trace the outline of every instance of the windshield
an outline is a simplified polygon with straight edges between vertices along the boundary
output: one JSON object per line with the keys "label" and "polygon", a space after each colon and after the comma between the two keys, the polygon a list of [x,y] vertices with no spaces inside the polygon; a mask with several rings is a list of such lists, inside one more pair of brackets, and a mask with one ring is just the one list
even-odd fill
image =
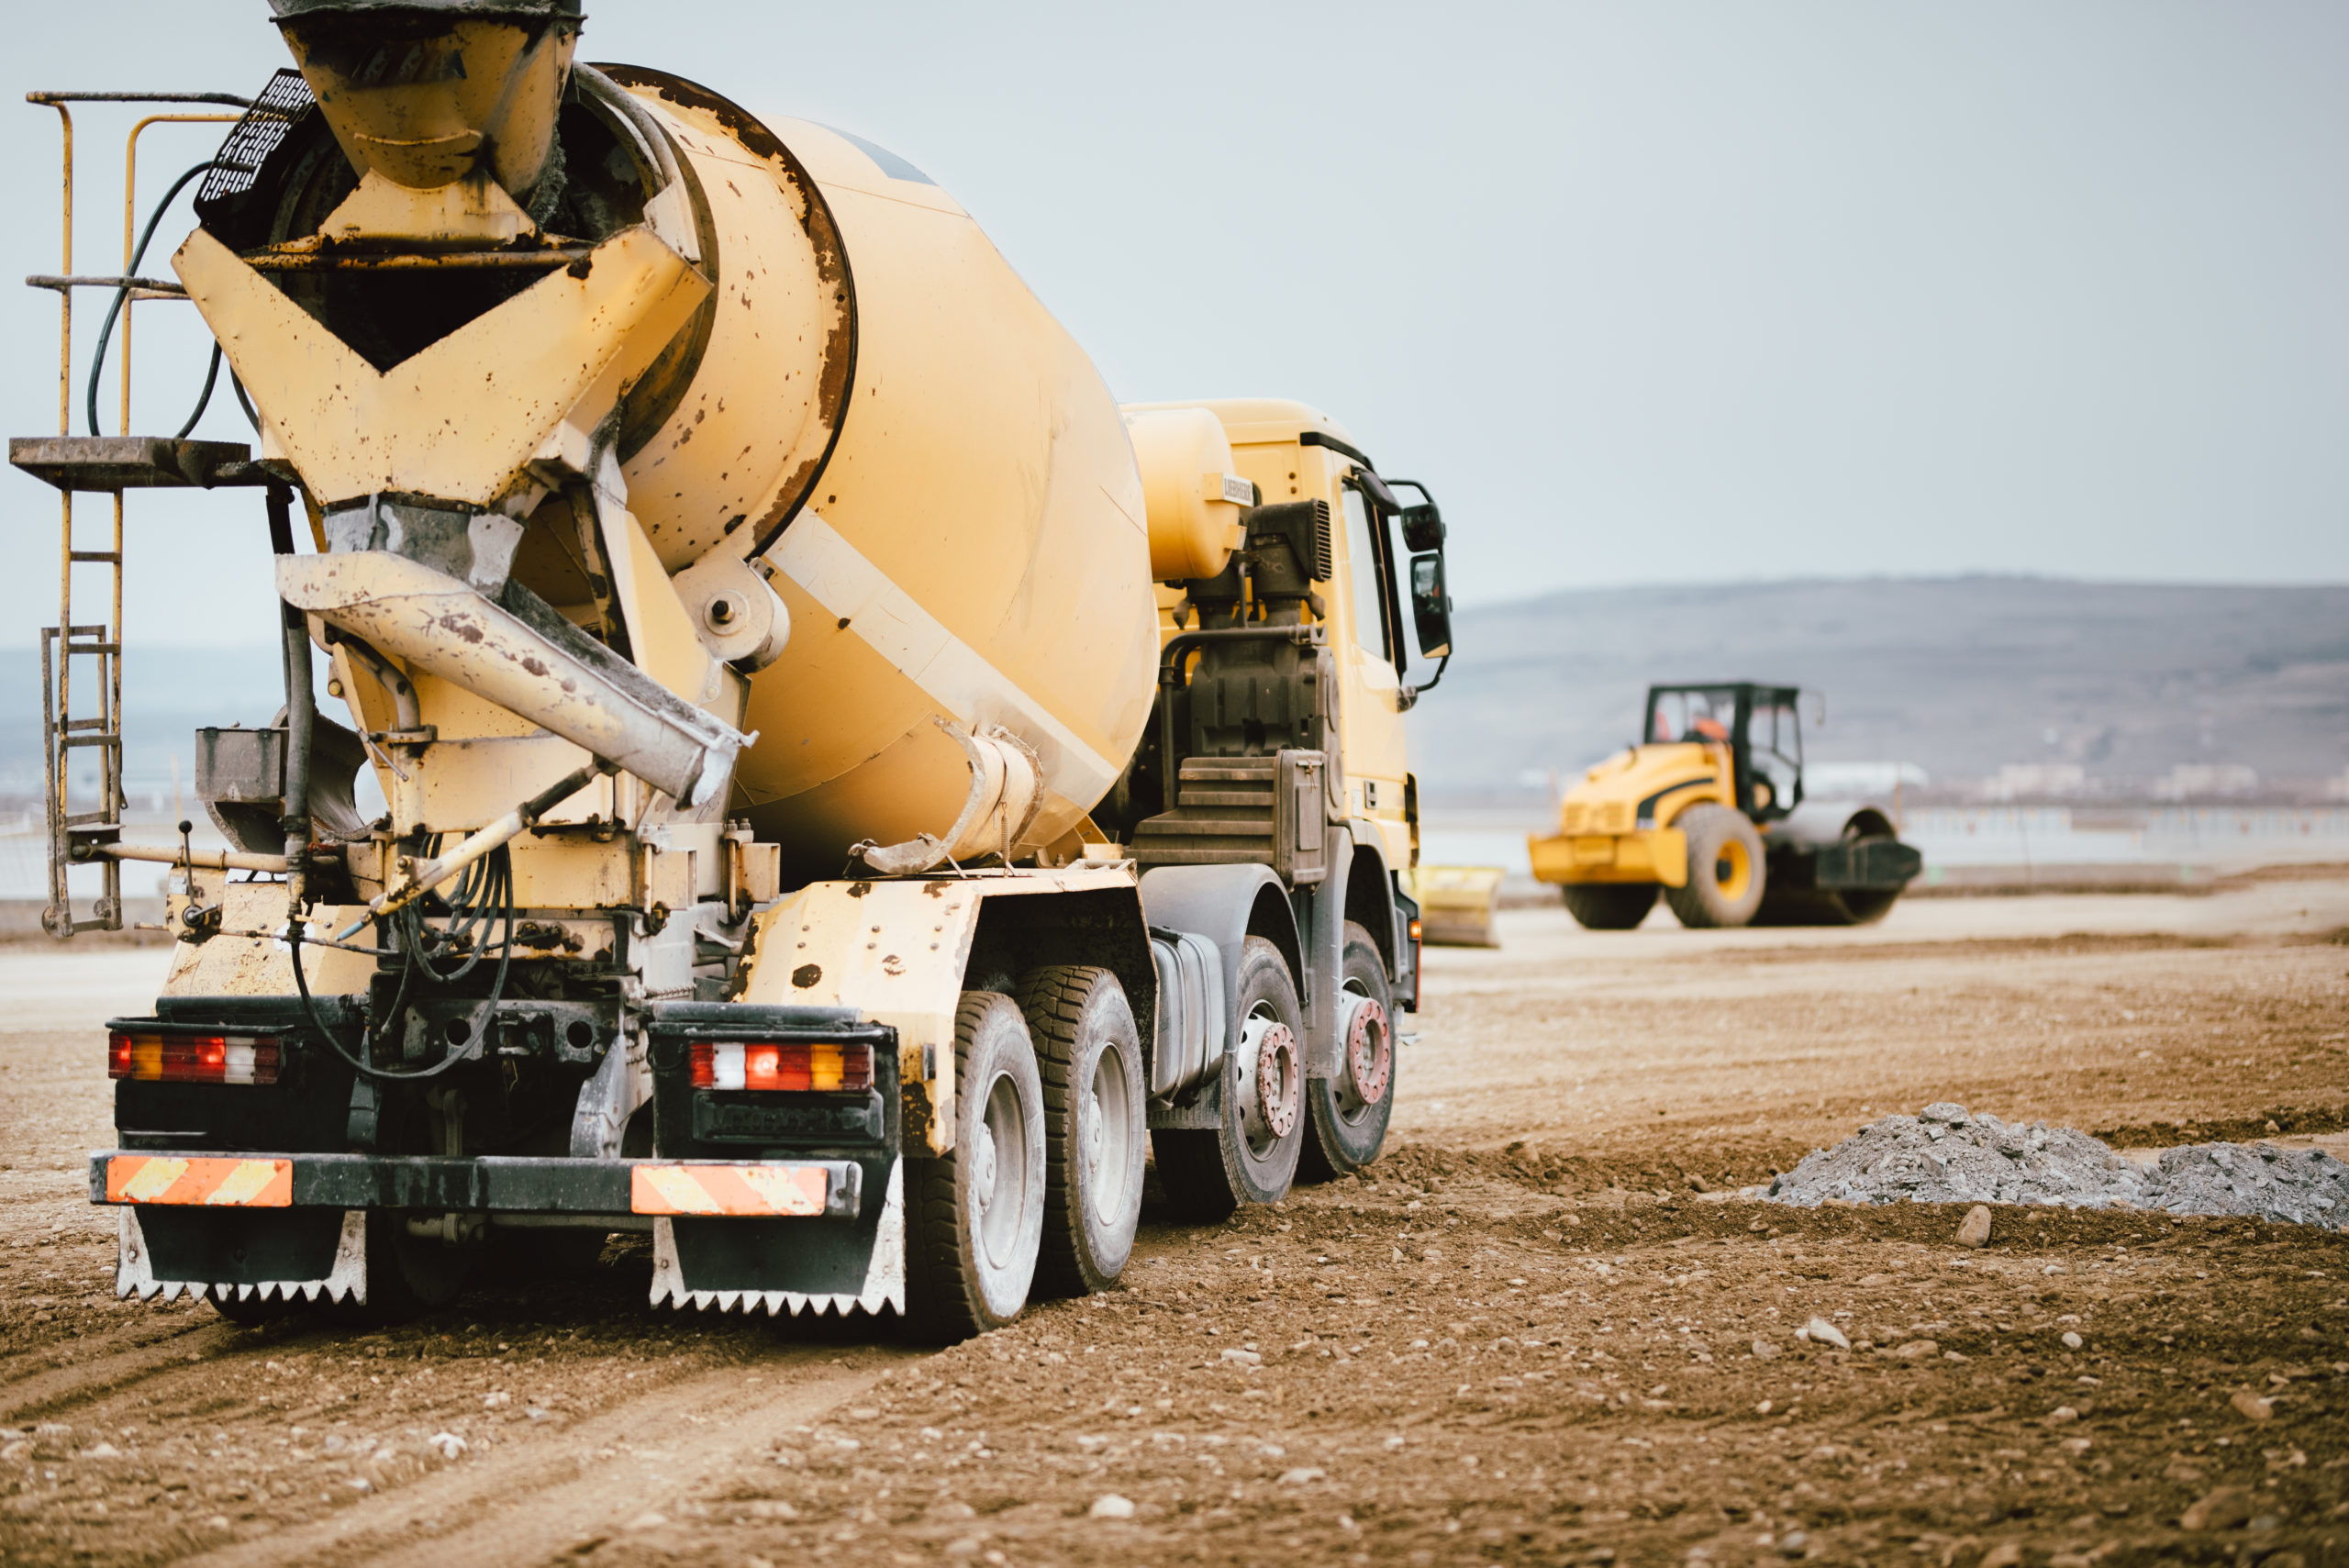
{"label": "windshield", "polygon": [[1735,721],[1737,695],[1735,687],[1670,688],[1654,693],[1649,714],[1644,739],[1651,743],[1687,740],[1728,741],[1731,737]]}

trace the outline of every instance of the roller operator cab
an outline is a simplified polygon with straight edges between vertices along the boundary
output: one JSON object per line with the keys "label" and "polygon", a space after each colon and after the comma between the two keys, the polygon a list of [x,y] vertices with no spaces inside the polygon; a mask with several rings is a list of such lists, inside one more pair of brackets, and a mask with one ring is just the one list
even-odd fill
{"label": "roller operator cab", "polygon": [[1566,907],[1583,927],[1623,930],[1640,925],[1661,895],[1683,926],[1851,925],[1879,920],[1922,867],[1920,854],[1898,840],[1891,817],[1876,805],[1813,805],[1805,801],[1799,688],[1740,682],[1651,686],[1640,742],[1591,768],[1562,800],[1557,834],[1529,838],[1534,876],[1561,885]]}
{"label": "roller operator cab", "polygon": [[[61,492],[66,561],[121,562],[121,494],[250,486],[282,606],[284,705],[199,733],[195,784],[226,850],[126,835],[115,709],[121,628],[68,604],[48,637],[52,932],[120,926],[123,867],[162,867],[174,945],[156,1006],[110,1027],[117,1147],[93,1157],[91,1195],[120,1216],[119,1294],[206,1296],[239,1322],[323,1302],[380,1317],[445,1303],[487,1259],[541,1280],[592,1263],[614,1231],[649,1234],[655,1303],[720,1310],[890,1312],[947,1338],[1007,1322],[1032,1297],[1114,1282],[1134,1240],[1148,1153],[1177,1213],[1212,1218],[1379,1156],[1397,1083],[1398,1022],[1418,1002],[1417,807],[1402,720],[1451,652],[1443,519],[1423,485],[1383,476],[1341,427],[1301,403],[1246,401],[1118,407],[1089,361],[953,200],[914,163],[840,129],[770,117],[656,70],[584,62],[577,0],[271,0],[295,63],[233,116],[165,278],[56,277],[140,311],[194,308],[251,412],[251,444],[88,427],[11,442],[11,461]],[[102,760],[97,799],[67,797],[69,748]],[[114,496],[114,551],[92,551],[92,495]]]}

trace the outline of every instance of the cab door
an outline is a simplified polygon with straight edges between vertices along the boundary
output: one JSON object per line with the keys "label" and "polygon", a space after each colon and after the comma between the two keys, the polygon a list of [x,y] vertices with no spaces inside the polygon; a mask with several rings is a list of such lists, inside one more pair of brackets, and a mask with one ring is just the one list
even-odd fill
{"label": "cab door", "polygon": [[1350,461],[1307,448],[1308,454],[1325,457],[1329,499],[1342,526],[1333,530],[1336,552],[1331,644],[1339,659],[1343,762],[1350,815],[1377,824],[1389,866],[1400,869],[1411,865],[1411,829],[1407,812],[1408,776],[1403,696],[1409,662],[1410,632],[1403,617],[1402,561],[1389,517],[1373,501],[1375,478],[1367,481]]}

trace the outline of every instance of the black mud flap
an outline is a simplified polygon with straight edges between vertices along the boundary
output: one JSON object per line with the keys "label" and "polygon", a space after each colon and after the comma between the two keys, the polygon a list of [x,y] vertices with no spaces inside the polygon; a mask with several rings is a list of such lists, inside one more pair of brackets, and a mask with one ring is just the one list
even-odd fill
{"label": "black mud flap", "polygon": [[365,1301],[366,1217],[362,1212],[326,1208],[212,1208],[141,1205],[119,1207],[117,1296],[172,1300],[184,1292],[202,1298]]}
{"label": "black mud flap", "polygon": [[[898,1042],[895,1028],[864,1021],[852,1009],[695,1002],[654,1005],[647,1018],[653,1070],[656,1143],[660,1157],[690,1160],[811,1158],[852,1161],[860,1169],[863,1198],[852,1218],[774,1218],[665,1217],[655,1219],[652,1304],[778,1314],[905,1311],[905,1226]],[[869,1046],[874,1064],[870,1089],[830,1093],[696,1089],[691,1080],[690,1051],[695,1041],[807,1042]]]}

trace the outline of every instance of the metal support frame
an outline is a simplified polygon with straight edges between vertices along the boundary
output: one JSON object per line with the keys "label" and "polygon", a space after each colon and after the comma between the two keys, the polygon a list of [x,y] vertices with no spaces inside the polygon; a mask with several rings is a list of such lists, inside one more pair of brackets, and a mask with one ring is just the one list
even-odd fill
{"label": "metal support frame", "polygon": [[[49,837],[49,906],[43,914],[43,929],[61,940],[81,931],[122,929],[121,862],[97,852],[119,839],[124,810],[121,669],[126,508],[121,488],[112,490],[112,529],[106,549],[84,549],[77,539],[73,490],[61,486],[59,622],[41,629],[44,789]],[[72,104],[83,102],[246,106],[249,100],[225,94],[34,92],[26,99],[59,112],[62,138],[61,255],[59,272],[28,278],[28,285],[56,291],[60,308],[59,431],[72,436],[72,295],[80,287],[119,288],[129,283],[120,318],[120,435],[129,436],[133,307],[140,299],[183,297],[150,280],[131,279],[135,244],[138,139],[149,126],[160,123],[232,123],[239,114],[158,113],[138,119],[125,140],[124,251],[120,274],[83,278],[73,269],[75,152]],[[73,572],[77,565],[106,568],[104,618],[76,618]],[[100,758],[97,796],[87,809],[76,810],[70,778],[74,751],[95,748]],[[69,882],[71,866],[95,861],[104,883],[88,918],[74,918]],[[95,659],[95,713],[75,708],[74,662]]]}

